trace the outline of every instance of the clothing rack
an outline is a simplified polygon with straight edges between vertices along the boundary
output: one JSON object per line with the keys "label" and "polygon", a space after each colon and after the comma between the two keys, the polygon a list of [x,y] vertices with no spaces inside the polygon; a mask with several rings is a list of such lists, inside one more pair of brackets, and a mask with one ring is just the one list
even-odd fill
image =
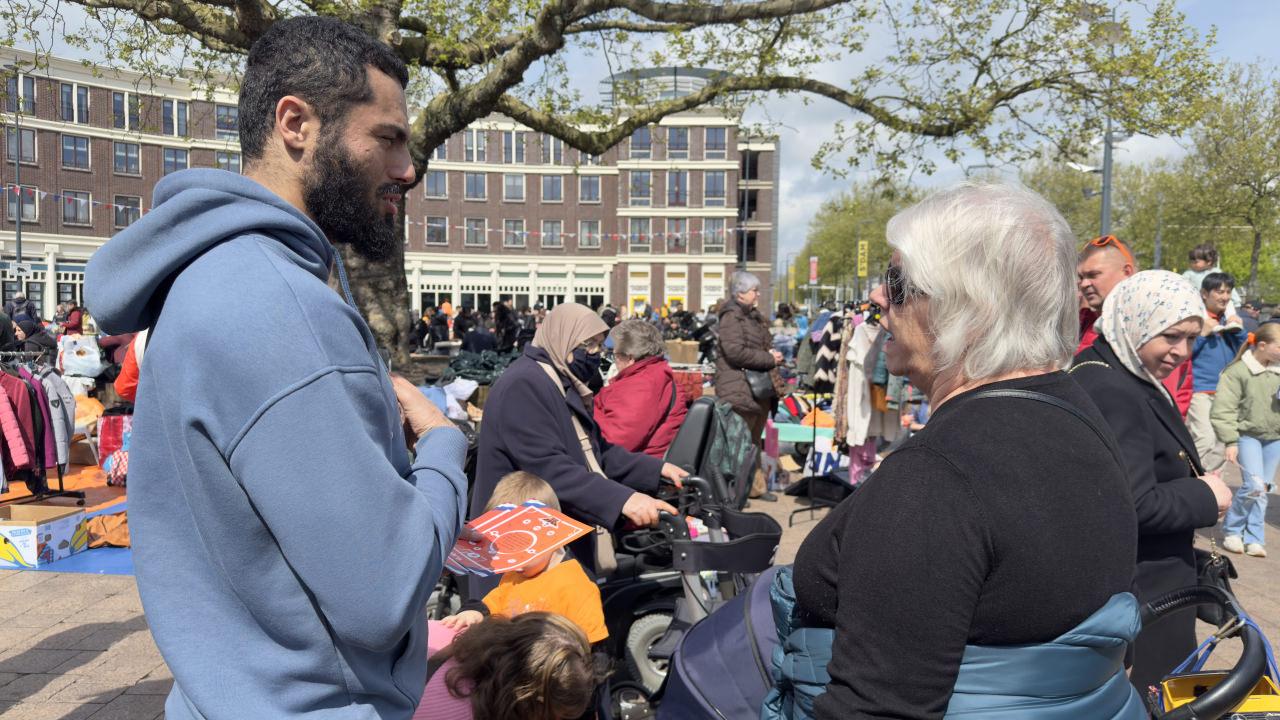
{"label": "clothing rack", "polygon": [[[0,502],[0,506],[37,503],[56,497],[69,497],[77,500],[76,505],[81,506],[86,505],[86,496],[84,492],[65,489],[63,468],[61,464],[57,464],[58,490],[46,489],[42,492],[34,492],[29,495]],[[46,357],[47,353],[43,351],[0,351],[0,364],[15,362],[36,362]],[[43,467],[43,459],[41,459],[37,468],[33,468],[33,474],[38,472],[43,480],[47,474],[47,468]]]}
{"label": "clothing rack", "polygon": [[[817,418],[815,414],[814,420],[811,449],[810,451],[812,459],[809,476],[802,479],[807,483],[804,497],[809,501],[807,506],[794,509],[790,514],[788,520],[788,527],[793,526],[795,515],[808,512],[812,520],[816,510],[835,507],[853,491],[846,477],[842,482],[835,474],[841,471],[819,475],[819,459],[816,443],[818,436]],[[819,408],[820,399],[834,399],[834,393],[813,393],[814,400],[813,409],[815,413]],[[819,494],[814,491],[819,483],[832,487],[831,494]],[[833,447],[836,440],[833,436]]]}

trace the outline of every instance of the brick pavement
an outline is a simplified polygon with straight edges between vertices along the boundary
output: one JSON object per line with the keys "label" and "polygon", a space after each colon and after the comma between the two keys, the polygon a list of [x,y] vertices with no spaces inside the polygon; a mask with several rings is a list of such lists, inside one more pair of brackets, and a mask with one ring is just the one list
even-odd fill
{"label": "brick pavement", "polygon": [[[153,720],[162,716],[164,700],[173,680],[148,632],[133,577],[87,575],[21,571],[0,571],[0,720]],[[1277,552],[1265,560],[1232,555],[1242,575],[1235,587],[1244,606],[1254,615],[1270,639],[1280,645],[1280,543],[1275,543]],[[818,521],[799,515],[795,526],[785,531],[778,561],[790,562],[803,539]],[[769,512],[786,527],[787,515],[798,503],[785,495],[778,503],[760,503],[753,509]],[[1280,532],[1280,501],[1270,507],[1269,520],[1273,532]],[[1234,642],[1219,653],[1215,666],[1235,660]]]}

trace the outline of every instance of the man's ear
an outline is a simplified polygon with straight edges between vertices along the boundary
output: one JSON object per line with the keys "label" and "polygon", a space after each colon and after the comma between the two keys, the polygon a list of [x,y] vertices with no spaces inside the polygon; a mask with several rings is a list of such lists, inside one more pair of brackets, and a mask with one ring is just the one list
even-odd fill
{"label": "man's ear", "polygon": [[1125,277],[1129,277],[1135,274],[1136,268],[1132,264],[1126,263],[1123,270]]}
{"label": "man's ear", "polygon": [[319,134],[320,121],[312,106],[304,100],[294,95],[288,95],[281,98],[277,103],[275,111],[275,132],[279,135],[284,146],[292,154],[302,154],[315,145]]}

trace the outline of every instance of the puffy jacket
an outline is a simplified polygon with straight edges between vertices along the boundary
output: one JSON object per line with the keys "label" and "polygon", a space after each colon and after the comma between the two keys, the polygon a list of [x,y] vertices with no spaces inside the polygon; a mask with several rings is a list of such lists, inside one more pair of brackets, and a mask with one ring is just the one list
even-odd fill
{"label": "puffy jacket", "polygon": [[[948,720],[964,718],[1002,720],[1065,720],[1084,717],[1093,720],[1145,720],[1148,716],[1139,696],[1125,675],[1124,655],[1140,629],[1139,606],[1135,597],[1128,592],[1114,594],[1106,604],[1070,631],[1047,643],[1003,647],[966,645],[952,698],[943,717]],[[781,644],[773,654],[774,689],[767,698],[761,714],[761,720],[805,720],[813,717],[813,703],[830,680],[826,667],[831,658],[834,629],[805,627],[797,623],[790,567],[782,568],[775,577],[771,594]]]}
{"label": "puffy jacket", "polygon": [[1249,350],[1244,353],[1240,361],[1232,363],[1221,375],[1211,411],[1211,422],[1218,439],[1228,445],[1236,443],[1242,434],[1265,441],[1280,439],[1280,383],[1280,368],[1269,368],[1261,364]]}
{"label": "puffy jacket", "polygon": [[611,382],[597,393],[594,400],[594,417],[604,437],[609,443],[621,446],[632,452],[641,452],[659,458],[663,457],[674,439],[687,413],[687,397],[677,386],[670,366],[663,357],[655,356],[638,361],[620,372]]}
{"label": "puffy jacket", "polygon": [[783,395],[783,387],[776,371],[776,364],[770,352],[772,348],[772,334],[766,321],[757,308],[745,306],[735,300],[725,302],[719,314],[718,331],[720,351],[716,363],[715,389],[717,398],[729,403],[740,413],[750,414],[760,412],[760,404],[753,398],[743,370],[770,371],[778,396]]}

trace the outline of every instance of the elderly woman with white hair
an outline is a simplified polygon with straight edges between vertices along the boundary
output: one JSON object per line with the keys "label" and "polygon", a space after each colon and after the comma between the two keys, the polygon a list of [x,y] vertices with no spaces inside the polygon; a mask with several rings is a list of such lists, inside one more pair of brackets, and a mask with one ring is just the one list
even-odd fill
{"label": "elderly woman with white hair", "polygon": [[1147,717],[1124,672],[1124,655],[1140,624],[1132,587],[1137,530],[1124,470],[1104,420],[1088,395],[1065,373],[1076,345],[1075,254],[1072,231],[1052,205],[1026,189],[994,184],[963,184],[938,193],[893,217],[885,233],[893,252],[884,280],[870,297],[883,308],[888,370],[926,392],[933,411],[929,424],[885,459],[877,471],[814,529],[798,552],[792,577],[795,605],[791,620],[810,635],[814,659],[825,650],[813,638],[827,632],[830,663],[787,663],[781,670],[817,668],[811,675],[790,678],[785,716],[828,718],[1078,718],[1127,720]]}
{"label": "elderly woman with white hair", "polygon": [[[774,404],[784,389],[777,367],[783,362],[783,355],[773,347],[772,333],[768,323],[757,307],[760,295],[760,280],[751,273],[739,271],[732,274],[729,298],[721,305],[718,318],[718,354],[716,364],[715,387],[717,399],[729,403],[748,426],[758,450],[762,445],[762,432]],[[750,497],[777,499],[768,493],[761,473],[757,472],[750,490]]]}

